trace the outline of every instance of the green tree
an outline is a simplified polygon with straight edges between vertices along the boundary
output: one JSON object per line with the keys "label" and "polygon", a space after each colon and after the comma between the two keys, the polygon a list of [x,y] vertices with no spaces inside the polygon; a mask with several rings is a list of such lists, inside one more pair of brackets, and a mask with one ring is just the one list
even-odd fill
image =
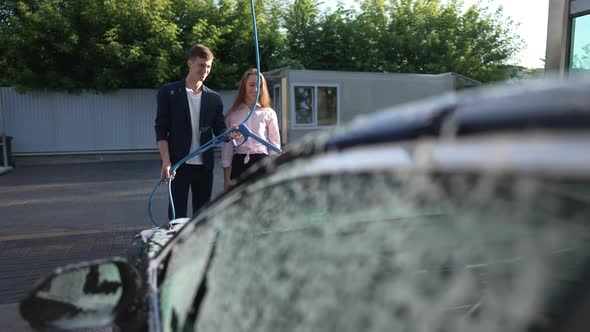
{"label": "green tree", "polygon": [[295,0],[289,6],[284,15],[284,25],[286,32],[286,46],[290,55],[288,61],[297,67],[315,69],[318,63],[316,51],[322,46],[318,44],[318,37],[320,33],[319,17],[318,0]]}
{"label": "green tree", "polygon": [[391,7],[386,0],[362,0],[360,7],[361,11],[353,23],[355,35],[354,52],[358,70],[365,71],[373,71],[381,72],[385,71],[389,61],[384,52],[389,45],[387,43],[389,20],[389,14]]}
{"label": "green tree", "polygon": [[[219,37],[212,49],[216,57],[212,74],[207,84],[220,89],[236,89],[239,80],[246,69],[256,67],[253,29],[251,15],[251,6],[249,0],[218,0],[219,8],[212,23],[214,26],[221,27]],[[284,9],[280,0],[255,0],[255,6],[261,64],[262,71],[276,68],[282,64],[280,59],[284,53],[285,38],[281,31],[281,22],[278,18]]]}
{"label": "green tree", "polygon": [[[220,62],[220,52],[216,51],[224,42],[224,37],[231,28],[231,27],[224,25],[221,16],[221,12],[215,0],[197,0],[193,1],[181,0],[173,0],[172,8],[174,9],[173,20],[178,30],[179,35],[178,39],[181,45],[182,52],[179,52],[175,58],[171,60],[175,67],[174,76],[170,76],[167,80],[176,80],[184,78],[188,72],[187,61],[188,51],[194,44],[199,43],[204,44],[211,48],[216,56],[213,70],[207,85],[215,85],[215,79],[224,66]],[[220,3],[226,3],[226,1],[220,1]]]}
{"label": "green tree", "polygon": [[355,14],[354,10],[346,9],[340,3],[334,12],[323,14],[319,21],[316,42],[317,42],[314,52],[314,60],[307,64],[312,69],[350,71],[361,70],[358,64],[357,44],[355,38],[353,21]]}
{"label": "green tree", "polygon": [[[0,5],[1,32],[0,41],[3,52],[0,56],[2,83],[22,89],[44,88],[77,91],[82,89],[111,90],[121,88],[154,88],[167,81],[180,79],[187,74],[187,50],[196,43],[207,44],[216,54],[215,68],[207,84],[215,88],[234,88],[245,69],[255,66],[250,0],[103,0],[8,0]],[[285,64],[282,58],[286,53],[281,17],[284,10],[281,0],[256,0],[256,4],[260,49],[263,71]]]}
{"label": "green tree", "polygon": [[472,6],[463,11],[463,2],[459,0],[452,0],[444,3],[439,0],[392,0],[388,33],[381,46],[384,51],[384,56],[390,63],[384,70],[393,72],[436,73],[453,71],[484,82],[507,79],[511,74],[506,65],[522,46],[522,41],[512,33],[515,25],[511,19],[503,17],[502,6],[494,13],[487,13],[484,7],[478,4]]}
{"label": "green tree", "polygon": [[573,56],[571,63],[571,70],[574,72],[586,72],[590,71],[590,44],[586,44],[580,49],[584,52],[577,52]]}
{"label": "green tree", "polygon": [[8,65],[7,81],[18,88],[25,89],[37,88],[64,89],[72,91],[83,89],[110,90],[122,87],[151,87],[166,80],[175,69],[170,61],[181,49],[177,39],[178,31],[171,20],[172,14],[169,0],[147,0],[139,2],[134,0],[101,1],[73,0],[18,0],[0,36],[6,51],[3,57]]}
{"label": "green tree", "polygon": [[516,26],[512,20],[503,16],[502,7],[490,14],[481,2],[465,9],[462,0],[362,0],[359,12],[340,7],[332,13],[320,13],[315,0],[294,0],[286,14],[285,24],[288,48],[295,61],[299,61],[302,67],[309,69],[354,70],[380,72],[413,73],[439,73],[453,71],[486,82],[506,79],[515,74],[508,62],[522,47],[522,40],[512,32]]}
{"label": "green tree", "polygon": [[[5,0],[0,3],[0,83],[23,89],[47,88],[77,91],[82,89],[109,90],[121,88],[154,88],[165,82],[182,78],[187,74],[186,58],[188,49],[195,43],[203,43],[211,47],[216,56],[213,73],[206,84],[217,89],[234,88],[245,69],[255,66],[255,53],[249,0]],[[285,66],[312,69],[415,73],[437,73],[453,71],[485,82],[504,79],[514,74],[507,63],[523,44],[513,33],[514,22],[504,16],[501,9],[489,14],[480,3],[464,9],[462,0],[362,0],[359,10],[347,9],[340,3],[333,12],[320,12],[317,0],[295,0],[285,5],[279,0],[255,0],[263,71]]]}

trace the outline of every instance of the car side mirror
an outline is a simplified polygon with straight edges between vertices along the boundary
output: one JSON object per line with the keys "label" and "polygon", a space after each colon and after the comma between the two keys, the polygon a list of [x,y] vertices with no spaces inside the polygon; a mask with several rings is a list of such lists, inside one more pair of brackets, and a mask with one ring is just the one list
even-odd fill
{"label": "car side mirror", "polygon": [[130,319],[138,319],[131,312],[139,304],[138,297],[141,281],[136,269],[123,258],[113,258],[102,260],[72,265],[57,269],[49,276],[38,283],[20,305],[21,316],[35,329],[60,329],[64,330],[104,326],[108,326],[114,323],[119,325],[124,321]]}

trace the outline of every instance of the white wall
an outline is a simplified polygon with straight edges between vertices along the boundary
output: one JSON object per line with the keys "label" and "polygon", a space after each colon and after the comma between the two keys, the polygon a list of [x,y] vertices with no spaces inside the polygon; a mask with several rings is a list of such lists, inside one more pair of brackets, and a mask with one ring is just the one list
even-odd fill
{"label": "white wall", "polygon": [[[12,88],[0,88],[5,119],[6,134],[14,137],[12,141],[12,150],[14,154],[53,154],[87,152],[114,152],[152,150],[156,149],[154,126],[157,90],[141,89],[126,89],[104,94],[100,93],[86,92],[76,95],[59,92],[36,91],[19,94]],[[235,91],[224,91],[220,93],[227,109],[235,96]]]}
{"label": "white wall", "polygon": [[[288,98],[292,97],[293,92],[291,88],[293,84],[302,83],[317,83],[336,84],[340,86],[339,92],[340,104],[340,125],[345,125],[359,115],[376,112],[392,106],[443,94],[454,90],[454,76],[450,73],[435,75],[407,74],[394,74],[351,72],[346,72],[290,70],[288,74],[289,79]],[[321,127],[313,129],[305,128],[294,128],[289,126],[288,131],[289,143],[297,140],[309,133],[326,129]],[[291,117],[291,104],[289,99],[289,117]]]}

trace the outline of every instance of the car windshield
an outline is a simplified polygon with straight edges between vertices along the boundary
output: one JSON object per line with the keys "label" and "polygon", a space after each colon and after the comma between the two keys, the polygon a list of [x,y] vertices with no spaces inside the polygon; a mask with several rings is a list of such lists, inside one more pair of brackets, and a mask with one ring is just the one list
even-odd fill
{"label": "car windshield", "polygon": [[539,320],[559,315],[567,298],[564,294],[581,275],[589,254],[587,221],[590,216],[590,183],[553,178],[443,173],[433,174],[376,170],[371,172],[351,172],[323,174],[279,182],[265,181],[235,191],[209,208],[198,223],[181,233],[167,260],[167,267],[160,277],[163,326],[166,332],[180,329],[209,331],[262,330],[299,330],[380,331],[398,327],[402,330],[423,331],[520,331]]}

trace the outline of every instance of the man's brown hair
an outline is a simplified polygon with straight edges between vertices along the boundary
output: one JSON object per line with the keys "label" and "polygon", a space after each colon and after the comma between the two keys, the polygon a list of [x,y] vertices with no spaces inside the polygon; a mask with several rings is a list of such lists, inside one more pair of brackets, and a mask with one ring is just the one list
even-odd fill
{"label": "man's brown hair", "polygon": [[190,49],[189,54],[189,59],[196,58],[194,57],[199,57],[204,59],[208,61],[214,59],[213,53],[211,51],[207,46],[200,44],[196,44]]}

